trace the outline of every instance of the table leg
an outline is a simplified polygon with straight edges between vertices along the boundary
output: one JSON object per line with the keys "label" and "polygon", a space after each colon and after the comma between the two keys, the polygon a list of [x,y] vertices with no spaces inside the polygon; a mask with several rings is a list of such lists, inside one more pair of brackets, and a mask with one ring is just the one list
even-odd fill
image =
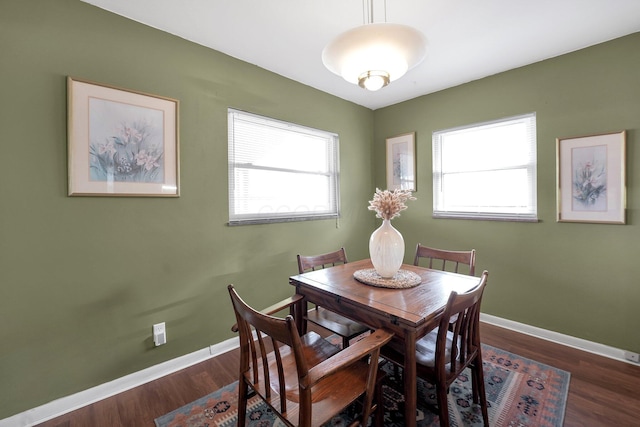
{"label": "table leg", "polygon": [[405,361],[403,370],[404,382],[405,412],[405,425],[408,427],[416,427],[417,396],[417,381],[416,358],[416,335],[414,331],[406,331],[405,340]]}
{"label": "table leg", "polygon": [[305,333],[302,331],[303,326],[302,315],[302,302],[300,301],[291,306],[290,309],[290,313],[294,318],[298,332],[299,332],[301,335]]}
{"label": "table leg", "polygon": [[301,335],[307,334],[307,322],[306,318],[308,307],[307,299],[303,298],[298,305],[298,313],[299,331]]}

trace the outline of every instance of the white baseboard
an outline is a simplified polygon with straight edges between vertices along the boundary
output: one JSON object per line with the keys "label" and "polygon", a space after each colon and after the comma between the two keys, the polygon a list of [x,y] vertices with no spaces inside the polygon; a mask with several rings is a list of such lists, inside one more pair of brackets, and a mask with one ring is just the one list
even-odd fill
{"label": "white baseboard", "polygon": [[[93,403],[162,377],[238,347],[238,338],[232,338],[209,347],[145,369],[115,380],[69,396],[61,398],[51,402],[5,419],[0,420],[0,427],[30,427]],[[484,322],[557,343],[635,365],[637,364],[626,360],[624,350],[585,340],[486,314],[482,313],[480,319]]]}
{"label": "white baseboard", "polygon": [[517,322],[482,313],[480,316],[481,321],[525,334],[557,343],[570,347],[634,365],[639,365],[630,361],[625,358],[625,351],[617,348],[563,334]]}
{"label": "white baseboard", "polygon": [[238,338],[232,338],[225,341],[180,357],[162,363],[103,384],[59,399],[4,419],[0,420],[0,427],[28,427],[33,426],[109,397],[149,382],[221,354],[238,347]]}

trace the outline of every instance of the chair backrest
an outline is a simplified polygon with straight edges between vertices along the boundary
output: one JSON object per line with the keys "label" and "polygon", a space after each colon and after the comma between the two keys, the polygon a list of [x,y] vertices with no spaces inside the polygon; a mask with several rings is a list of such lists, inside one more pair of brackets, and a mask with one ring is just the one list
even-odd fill
{"label": "chair backrest", "polygon": [[311,271],[337,265],[344,264],[348,262],[345,250],[346,249],[342,248],[333,252],[318,255],[308,256],[297,255],[298,265],[300,274],[303,274],[304,272]]}
{"label": "chair backrest", "polygon": [[[284,397],[286,393],[287,381],[283,366],[281,365],[282,355],[280,351],[281,343],[293,349],[299,378],[308,374],[308,366],[304,357],[300,357],[301,341],[292,316],[290,315],[283,319],[263,314],[255,310],[244,302],[237,293],[231,284],[228,288],[236,317],[240,341],[240,367],[241,375],[250,376],[252,383],[260,385],[267,399],[271,396],[271,382],[279,384],[278,394]],[[270,363],[275,363],[267,357],[272,349],[276,362],[278,379],[271,379]],[[280,399],[280,413],[287,413],[287,399]],[[264,343],[268,339],[269,343]]]}
{"label": "chair backrest", "polygon": [[459,294],[455,291],[451,293],[440,322],[436,342],[435,367],[437,380],[450,384],[480,353],[480,346],[479,319],[482,296],[487,283],[488,273],[486,269],[482,274],[477,286],[468,292]]}
{"label": "chair backrest", "polygon": [[416,252],[414,260],[414,265],[419,266],[421,257],[428,260],[427,268],[439,269],[445,271],[452,271],[458,274],[460,264],[468,266],[468,275],[475,275],[475,249],[467,251],[455,251],[440,249],[424,246],[418,243],[416,248]]}

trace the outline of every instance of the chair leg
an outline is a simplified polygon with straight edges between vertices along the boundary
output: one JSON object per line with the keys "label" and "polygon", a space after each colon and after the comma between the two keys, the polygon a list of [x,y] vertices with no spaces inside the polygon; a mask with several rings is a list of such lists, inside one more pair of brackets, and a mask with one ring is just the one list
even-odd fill
{"label": "chair leg", "polygon": [[[384,427],[384,407],[383,384],[383,380],[386,375],[379,371],[376,380],[376,386],[374,400],[375,398],[376,407],[374,417],[374,427]],[[363,424],[365,425],[368,423],[364,420]]]}
{"label": "chair leg", "polygon": [[474,396],[476,396],[479,401],[480,406],[483,419],[484,426],[489,427],[488,406],[486,398],[484,378],[483,365],[482,361],[481,356],[477,356],[479,357],[474,362],[472,366],[472,375],[475,380],[475,384],[473,384],[474,390]]}
{"label": "chair leg", "polygon": [[394,375],[396,379],[399,383],[402,383],[402,373],[398,364],[394,363],[393,362],[394,374]]}
{"label": "chair leg", "polygon": [[473,365],[470,365],[471,373],[472,373],[471,377],[472,381],[472,401],[475,405],[479,403],[479,396],[478,375],[476,371],[477,368]]}
{"label": "chair leg", "polygon": [[440,426],[443,427],[449,427],[450,425],[448,406],[448,401],[447,397],[448,393],[448,389],[445,385],[437,384],[436,389]]}
{"label": "chair leg", "polygon": [[246,383],[242,378],[239,382],[238,393],[238,421],[237,426],[245,426],[246,422],[246,415],[248,396],[248,387]]}

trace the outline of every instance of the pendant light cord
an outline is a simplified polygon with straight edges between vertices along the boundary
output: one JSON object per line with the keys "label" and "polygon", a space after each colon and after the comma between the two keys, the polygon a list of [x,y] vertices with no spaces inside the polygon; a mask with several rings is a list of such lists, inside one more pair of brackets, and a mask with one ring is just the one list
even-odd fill
{"label": "pendant light cord", "polygon": [[372,23],[372,0],[362,0],[363,14],[363,25],[369,24]]}
{"label": "pendant light cord", "polygon": [[[370,24],[374,23],[374,6],[373,4],[374,0],[363,0],[363,25]],[[384,23],[388,22],[387,21],[387,1],[383,0],[384,10]]]}

